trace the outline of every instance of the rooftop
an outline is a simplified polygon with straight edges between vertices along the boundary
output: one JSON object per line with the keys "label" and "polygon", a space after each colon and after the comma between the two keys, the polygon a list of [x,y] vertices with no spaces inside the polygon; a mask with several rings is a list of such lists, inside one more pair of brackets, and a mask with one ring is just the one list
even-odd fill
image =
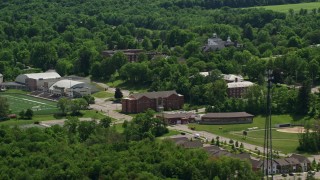
{"label": "rooftop", "polygon": [[161,98],[165,98],[170,96],[174,94],[178,96],[183,96],[179,94],[176,94],[178,93],[174,90],[170,90],[172,91],[164,91],[152,92],[148,92],[142,93],[132,94],[129,96],[130,98],[139,99],[144,96],[149,98],[152,99]]}
{"label": "rooftop", "polygon": [[254,85],[254,83],[248,81],[244,81],[242,82],[235,82],[227,83],[227,87],[230,88],[238,88],[245,87],[249,87]]}
{"label": "rooftop", "polygon": [[246,117],[254,117],[254,115],[244,112],[229,112],[227,113],[209,113],[202,116],[202,118],[231,118]]}

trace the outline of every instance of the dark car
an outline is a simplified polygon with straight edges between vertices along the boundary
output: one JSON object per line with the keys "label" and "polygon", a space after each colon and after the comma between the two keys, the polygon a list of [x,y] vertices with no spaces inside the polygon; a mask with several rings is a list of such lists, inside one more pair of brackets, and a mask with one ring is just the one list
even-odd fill
{"label": "dark car", "polygon": [[186,133],[184,132],[179,133],[182,135],[186,135]]}
{"label": "dark car", "polygon": [[294,176],[294,174],[293,173],[289,173],[289,176]]}
{"label": "dark car", "polygon": [[282,177],[287,177],[287,174],[282,174]]}

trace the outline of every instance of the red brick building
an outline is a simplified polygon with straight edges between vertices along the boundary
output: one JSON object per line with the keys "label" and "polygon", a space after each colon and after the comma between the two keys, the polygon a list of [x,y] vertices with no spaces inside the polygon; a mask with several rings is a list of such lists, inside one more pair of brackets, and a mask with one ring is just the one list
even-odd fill
{"label": "red brick building", "polygon": [[123,98],[122,101],[122,112],[127,113],[138,113],[146,111],[148,109],[152,109],[156,111],[181,109],[184,103],[184,96],[176,93],[176,91],[162,91],[158,92],[151,92],[132,94],[127,98]]}
{"label": "red brick building", "polygon": [[228,88],[227,91],[228,97],[240,98],[244,95],[245,95],[249,87],[250,87],[254,85],[252,82],[246,81],[242,81],[244,82],[235,82],[227,83]]}

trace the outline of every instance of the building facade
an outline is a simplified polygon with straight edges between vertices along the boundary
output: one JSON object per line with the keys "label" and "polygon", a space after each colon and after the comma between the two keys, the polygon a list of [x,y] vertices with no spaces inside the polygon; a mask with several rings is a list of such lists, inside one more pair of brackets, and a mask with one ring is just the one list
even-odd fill
{"label": "building facade", "polygon": [[129,97],[125,98],[122,99],[122,112],[127,113],[138,113],[146,111],[148,109],[152,109],[156,111],[171,110],[181,109],[184,103],[184,96],[176,93],[176,91],[162,91],[158,92],[152,92],[133,94],[129,95]]}
{"label": "building facade", "polygon": [[209,113],[202,116],[201,119],[200,124],[241,124],[252,123],[254,115],[249,114],[245,112],[232,112],[228,113]]}
{"label": "building facade", "polygon": [[238,98],[242,98],[246,93],[249,90],[247,89],[255,84],[253,83],[248,81],[244,81],[242,82],[235,82],[227,83],[227,88],[228,86],[227,91],[228,97]]}
{"label": "building facade", "polygon": [[171,125],[178,124],[189,124],[187,123],[195,121],[196,114],[192,113],[182,113],[176,112],[178,113],[166,113],[158,114],[156,117],[160,119],[163,119],[166,123]]}

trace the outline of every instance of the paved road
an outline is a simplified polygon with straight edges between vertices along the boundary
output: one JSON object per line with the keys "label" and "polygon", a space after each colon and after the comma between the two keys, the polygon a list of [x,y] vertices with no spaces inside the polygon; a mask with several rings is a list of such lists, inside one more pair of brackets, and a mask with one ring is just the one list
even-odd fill
{"label": "paved road", "polygon": [[[222,142],[226,141],[227,143],[231,140],[228,138],[226,138],[221,136],[204,131],[198,131],[189,129],[187,125],[173,125],[175,126],[170,126],[167,128],[174,130],[182,131],[187,132],[192,134],[196,134],[196,133],[200,135],[200,136],[205,138],[209,140],[209,142],[214,138],[215,140],[217,136],[219,136],[219,141]],[[263,153],[263,147],[250,144],[244,142],[238,141],[240,143],[238,144],[243,143],[245,149],[247,149],[251,151],[255,152],[258,150],[260,150],[261,153]],[[280,153],[280,156],[285,156],[285,155]],[[256,149],[257,147],[257,150]]]}

